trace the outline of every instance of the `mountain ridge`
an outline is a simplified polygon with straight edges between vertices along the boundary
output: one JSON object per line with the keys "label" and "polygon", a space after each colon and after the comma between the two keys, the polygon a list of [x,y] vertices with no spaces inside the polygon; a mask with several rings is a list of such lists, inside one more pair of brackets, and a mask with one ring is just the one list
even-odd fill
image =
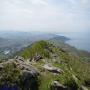
{"label": "mountain ridge", "polygon": [[[33,49],[34,51],[34,53],[32,58],[29,58],[32,56],[27,56],[26,61],[29,61],[34,66],[37,68],[38,68],[39,72],[43,73],[42,74],[42,76],[41,76],[43,80],[48,76],[48,74],[50,74],[49,79],[44,82],[45,84],[45,86],[41,83],[40,90],[42,90],[43,87],[45,87],[46,89],[43,90],[49,90],[49,88],[46,88],[47,86],[46,81],[49,82],[53,81],[57,81],[58,79],[58,82],[66,86],[70,90],[76,90],[80,89],[82,85],[85,86],[85,85],[88,86],[84,83],[87,82],[89,79],[90,81],[89,76],[90,72],[87,71],[90,71],[89,69],[89,65],[90,63],[88,63],[85,61],[81,59],[81,56],[77,56],[66,51],[61,48],[58,47],[54,45],[53,44],[46,41],[39,41],[33,44],[32,45],[32,46],[28,47],[28,49],[27,48],[22,51],[23,54],[21,54],[22,58],[24,53],[26,56],[26,51],[28,50],[28,52],[32,52]],[[64,73],[59,75],[54,77],[54,80],[53,77],[53,71],[48,68],[53,68],[51,69],[58,68],[54,70],[60,70],[59,69],[63,70]],[[43,52],[48,51],[50,56],[49,57],[45,56],[43,56],[40,52],[43,50]],[[47,73],[47,75],[46,74],[44,78],[43,79],[44,73]],[[71,86],[71,84],[74,85],[76,86]],[[38,44],[42,45],[40,46],[40,48]],[[46,69],[44,72],[43,69]],[[33,47],[33,45],[34,45],[36,46]],[[41,48],[43,47],[43,49],[40,49]],[[35,48],[38,47],[38,49]],[[27,54],[30,55],[30,54],[31,53]],[[85,68],[82,67],[84,66]],[[49,73],[48,70],[50,71]],[[57,72],[59,71],[54,71]],[[57,73],[55,74],[57,75]],[[59,90],[58,88],[57,90]]]}
{"label": "mountain ridge", "polygon": [[[47,40],[43,40],[37,41],[33,43],[27,47],[24,47],[24,48],[13,55],[12,59],[8,59],[3,61],[0,61],[0,69],[1,69],[0,73],[2,78],[0,78],[0,84],[1,88],[7,81],[8,87],[8,88],[17,85],[17,86],[20,90],[30,90],[28,89],[34,90],[86,90],[83,88],[86,88],[88,90],[90,89],[89,84],[90,86],[90,67],[90,61],[89,63],[90,58],[88,56],[90,55],[84,56],[83,57],[84,52],[82,55],[79,55],[79,51],[76,49],[72,47],[72,50],[70,46],[67,47],[67,44],[61,40],[61,42],[58,38]],[[33,72],[33,69],[37,71],[35,72],[38,72],[38,76],[37,74],[34,78],[28,76],[28,75],[32,76],[32,74],[27,71],[31,68],[31,72]],[[26,88],[25,83],[28,83],[28,85],[27,89],[24,88]],[[35,89],[34,88],[34,82],[37,86]],[[24,76],[23,75],[23,74],[21,74],[25,69]],[[29,81],[33,79],[33,82]],[[14,83],[17,82],[21,84]],[[7,78],[3,77],[6,76],[7,76]],[[28,81],[26,80],[28,77]],[[16,70],[16,72],[13,71]],[[10,77],[13,76],[12,78]],[[32,69],[31,67],[32,65]],[[23,76],[23,78],[21,77]],[[69,51],[70,50],[72,51]],[[21,81],[18,81],[19,80]],[[25,80],[27,81],[24,81]]]}

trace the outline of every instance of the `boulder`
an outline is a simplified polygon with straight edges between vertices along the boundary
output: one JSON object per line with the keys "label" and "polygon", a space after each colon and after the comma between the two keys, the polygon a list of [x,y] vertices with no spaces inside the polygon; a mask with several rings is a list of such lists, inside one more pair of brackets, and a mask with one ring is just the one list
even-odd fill
{"label": "boulder", "polygon": [[0,70],[4,69],[3,68],[3,65],[0,64]]}
{"label": "boulder", "polygon": [[46,64],[42,67],[45,69],[53,73],[59,74],[63,73],[63,69],[62,71],[61,69],[48,64]]}
{"label": "boulder", "polygon": [[80,89],[83,90],[88,90],[88,88],[82,85],[81,85]]}
{"label": "boulder", "polygon": [[[0,73],[1,77],[0,75],[1,78],[0,79],[2,78],[2,81],[4,78],[5,82],[4,80],[3,83],[9,82],[9,85],[7,86],[11,86],[12,84],[15,85],[17,84],[17,88],[18,87],[22,88],[19,90],[30,90],[28,89],[33,90],[38,90],[38,77],[39,73],[37,69],[31,65],[27,63],[25,63],[27,62],[23,60],[16,58],[18,59],[10,59],[4,62],[0,63],[0,68],[2,69]],[[2,72],[6,70],[4,70],[5,68],[4,67],[8,65],[13,65],[13,67],[11,67],[9,73],[8,71],[4,72]],[[13,74],[13,77],[16,77],[16,79],[12,79],[8,78],[8,76],[12,76]],[[19,70],[18,73],[18,74],[17,77],[15,73],[16,73],[18,72],[14,72],[14,70],[17,71],[15,70]],[[7,76],[7,78],[5,79],[4,75],[5,76]]]}
{"label": "boulder", "polygon": [[42,57],[41,55],[36,55],[35,57],[34,55],[34,59],[33,57],[34,61],[38,61],[43,58]]}
{"label": "boulder", "polygon": [[15,59],[22,61],[24,61],[24,58],[20,56],[16,56]]}
{"label": "boulder", "polygon": [[66,87],[58,82],[59,81],[53,81],[51,85],[50,90],[68,90],[67,87]]}
{"label": "boulder", "polygon": [[21,78],[22,76],[22,82],[24,86],[23,89],[26,90],[38,90],[38,85],[39,87],[38,82],[39,84],[37,74],[34,70],[31,71],[23,70],[22,74]]}
{"label": "boulder", "polygon": [[4,66],[9,64],[13,64],[18,68],[21,70],[22,73],[24,70],[32,74],[33,76],[33,74],[37,74],[38,76],[39,73],[37,69],[30,64],[28,64],[24,61],[20,59],[10,59],[4,62],[0,63],[0,67],[2,70]]}

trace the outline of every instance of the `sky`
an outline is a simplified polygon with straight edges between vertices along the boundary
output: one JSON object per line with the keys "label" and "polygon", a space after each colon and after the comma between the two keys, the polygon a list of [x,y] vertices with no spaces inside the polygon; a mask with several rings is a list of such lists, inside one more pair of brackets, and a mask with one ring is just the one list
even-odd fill
{"label": "sky", "polygon": [[90,29],[90,0],[0,0],[0,30],[4,30],[21,31],[39,31],[56,32],[72,32],[85,31],[89,31]]}

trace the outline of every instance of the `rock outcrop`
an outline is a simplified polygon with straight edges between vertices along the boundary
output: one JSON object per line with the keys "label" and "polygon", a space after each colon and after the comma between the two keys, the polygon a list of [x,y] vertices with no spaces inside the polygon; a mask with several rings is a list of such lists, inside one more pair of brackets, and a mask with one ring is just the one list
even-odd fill
{"label": "rock outcrop", "polygon": [[42,67],[45,69],[53,73],[60,74],[64,72],[62,69],[55,67],[49,64],[46,64]]}
{"label": "rock outcrop", "polygon": [[58,82],[59,81],[53,81],[51,85],[51,88],[49,89],[54,90],[68,90],[67,87],[66,87]]}
{"label": "rock outcrop", "polygon": [[82,85],[81,85],[80,89],[83,90],[88,90],[88,88]]}
{"label": "rock outcrop", "polygon": [[[28,64],[21,58],[20,59],[16,58],[17,59],[10,59],[4,62],[0,63],[1,72],[0,70],[1,77],[0,75],[0,81],[2,81],[5,88],[7,84],[7,86],[9,86],[14,85],[12,86],[17,86],[17,87],[21,89],[19,90],[30,90],[28,89],[33,90],[38,90],[38,77],[39,73],[37,69],[35,69],[32,65]],[[0,83],[1,86],[3,84],[1,83]]]}
{"label": "rock outcrop", "polygon": [[37,55],[36,56],[35,55],[33,59],[35,60],[33,61],[38,61],[43,58],[41,55]]}

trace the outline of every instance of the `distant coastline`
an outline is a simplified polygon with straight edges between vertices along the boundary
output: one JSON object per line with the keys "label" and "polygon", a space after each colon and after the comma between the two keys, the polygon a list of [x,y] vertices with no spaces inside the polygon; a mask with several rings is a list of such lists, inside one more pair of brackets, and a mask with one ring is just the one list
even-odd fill
{"label": "distant coastline", "polygon": [[62,35],[67,38],[70,38],[64,42],[70,45],[70,46],[74,46],[76,48],[80,50],[82,50],[90,52],[90,44],[89,39],[90,41],[90,36],[86,34],[81,33],[83,32],[76,34],[78,33],[73,32],[71,33],[72,32],[68,33],[58,34],[59,36],[63,36]]}

